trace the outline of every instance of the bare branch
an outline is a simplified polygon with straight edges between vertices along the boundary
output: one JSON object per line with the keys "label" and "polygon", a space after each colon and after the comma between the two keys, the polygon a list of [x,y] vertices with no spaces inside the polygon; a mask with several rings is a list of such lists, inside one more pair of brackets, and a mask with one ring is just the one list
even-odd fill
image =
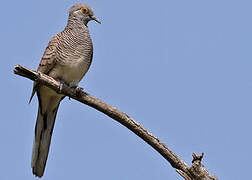
{"label": "bare branch", "polygon": [[186,173],[181,170],[177,169],[176,168],[176,172],[180,174],[185,180],[192,180]]}
{"label": "bare branch", "polygon": [[64,84],[62,85],[57,81],[50,77],[46,75],[41,73],[19,65],[14,67],[14,73],[40,83],[49,87],[59,93],[61,93],[96,109],[97,110],[105,114],[123,125],[133,132],[154,148],[155,150],[159,152],[184,179],[189,180],[217,180],[217,178],[210,175],[209,173],[201,163],[201,161],[203,154],[199,156],[195,154],[192,156],[194,157],[192,166],[189,166],[182,160],[163,143],[156,137],[148,131],[146,129],[125,113],[120,111],[116,108],[85,92],[81,88],[77,87],[78,88],[72,88]]}

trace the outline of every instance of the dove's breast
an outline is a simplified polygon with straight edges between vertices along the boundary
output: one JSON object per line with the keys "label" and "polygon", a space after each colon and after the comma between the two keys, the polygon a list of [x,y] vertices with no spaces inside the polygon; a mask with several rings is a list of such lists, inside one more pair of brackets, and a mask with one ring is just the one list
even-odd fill
{"label": "dove's breast", "polygon": [[49,76],[55,77],[68,83],[72,83],[77,85],[79,82],[81,80],[88,70],[90,66],[92,61],[93,49],[92,42],[89,34],[87,29],[87,31],[86,31],[75,33],[71,31],[72,32],[67,32],[68,34],[67,39],[65,39],[62,43],[61,50],[60,48],[57,52],[59,53],[57,57],[56,62],[57,62],[55,67],[49,74]]}

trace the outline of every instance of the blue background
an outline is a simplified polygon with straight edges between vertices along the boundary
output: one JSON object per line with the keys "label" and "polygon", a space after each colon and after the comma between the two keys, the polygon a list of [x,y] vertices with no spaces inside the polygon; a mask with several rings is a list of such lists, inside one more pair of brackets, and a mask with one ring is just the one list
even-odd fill
{"label": "blue background", "polygon": [[[251,50],[252,38],[251,11],[252,1],[214,0],[209,1],[195,0],[174,0],[146,1],[142,0],[112,1],[78,1],[93,6],[96,15],[102,22],[101,26],[94,22],[88,23],[94,46],[94,57],[92,66],[80,84],[88,92],[127,113],[158,137],[185,161],[190,165],[192,152],[205,152],[203,163],[211,173],[222,179],[234,180],[251,178],[251,126],[252,93]],[[28,102],[32,88],[32,81],[13,74],[13,68],[17,63],[35,69],[51,37],[62,30],[66,26],[69,8],[77,1],[47,0],[22,0],[18,1],[11,0],[1,2],[1,40],[0,47],[1,51],[0,72],[1,90],[0,97],[1,115],[0,138],[0,180],[24,179],[28,180],[35,179],[31,172],[30,165],[35,122],[37,113],[37,97],[28,106]],[[131,179],[182,179],[164,158],[129,130],[103,114],[74,100],[65,98],[60,106],[56,122],[46,170],[43,179],[49,180],[92,179],[126,180]]]}

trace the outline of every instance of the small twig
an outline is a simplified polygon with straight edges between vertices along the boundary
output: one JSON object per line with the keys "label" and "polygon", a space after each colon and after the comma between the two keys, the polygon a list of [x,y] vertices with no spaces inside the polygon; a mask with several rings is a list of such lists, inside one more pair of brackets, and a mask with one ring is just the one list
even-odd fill
{"label": "small twig", "polygon": [[[203,165],[199,163],[197,170],[199,170],[195,175],[195,171],[194,173],[195,167],[193,166],[189,166],[182,160],[163,143],[156,137],[148,131],[146,129],[125,113],[120,111],[116,108],[85,92],[81,88],[77,87],[78,88],[72,88],[64,84],[62,84],[51,77],[46,75],[22,66],[18,65],[14,67],[14,73],[32,80],[49,87],[57,92],[61,88],[61,93],[69,97],[85,104],[94,108],[110,117],[123,125],[133,132],[154,148],[157,151],[170,163],[172,167],[174,167],[179,174],[187,180],[199,180],[199,176],[196,174],[199,173],[201,174],[200,178],[206,180],[213,180],[213,178],[206,169],[202,169]],[[201,161],[194,161],[193,165],[195,162],[199,162]],[[202,160],[203,154],[201,158]]]}
{"label": "small twig", "polygon": [[193,158],[192,163],[194,163],[196,161],[201,161],[204,155],[203,151],[201,154],[197,155],[194,153],[192,153]]}

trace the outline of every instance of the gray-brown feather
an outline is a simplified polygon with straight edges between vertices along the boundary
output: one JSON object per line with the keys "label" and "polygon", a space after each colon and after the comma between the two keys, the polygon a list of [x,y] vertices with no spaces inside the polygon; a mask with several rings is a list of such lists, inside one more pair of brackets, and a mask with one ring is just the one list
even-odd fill
{"label": "gray-brown feather", "polygon": [[[88,70],[92,61],[93,51],[92,43],[87,26],[86,26],[81,22],[71,17],[71,14],[68,20],[68,24],[63,31],[52,38],[47,47],[39,64],[38,71],[46,74],[54,78],[76,86]],[[32,162],[33,173],[37,176],[41,177],[43,175],[47,159],[54,124],[58,107],[60,102],[64,96],[42,85],[34,83],[34,87],[32,97],[36,91],[37,92],[39,103],[39,108],[35,131],[35,136],[33,149]]]}
{"label": "gray-brown feather", "polygon": [[32,164],[31,164],[33,172],[36,176],[41,177],[42,177],[44,172],[47,159],[51,142],[51,139],[54,126],[55,120],[59,105],[60,101],[60,99],[56,98],[57,99],[51,98],[51,100],[54,100],[56,106],[51,106],[46,112],[42,113],[42,109],[40,107],[38,111],[36,126],[35,127],[35,135],[33,149],[32,160]]}

